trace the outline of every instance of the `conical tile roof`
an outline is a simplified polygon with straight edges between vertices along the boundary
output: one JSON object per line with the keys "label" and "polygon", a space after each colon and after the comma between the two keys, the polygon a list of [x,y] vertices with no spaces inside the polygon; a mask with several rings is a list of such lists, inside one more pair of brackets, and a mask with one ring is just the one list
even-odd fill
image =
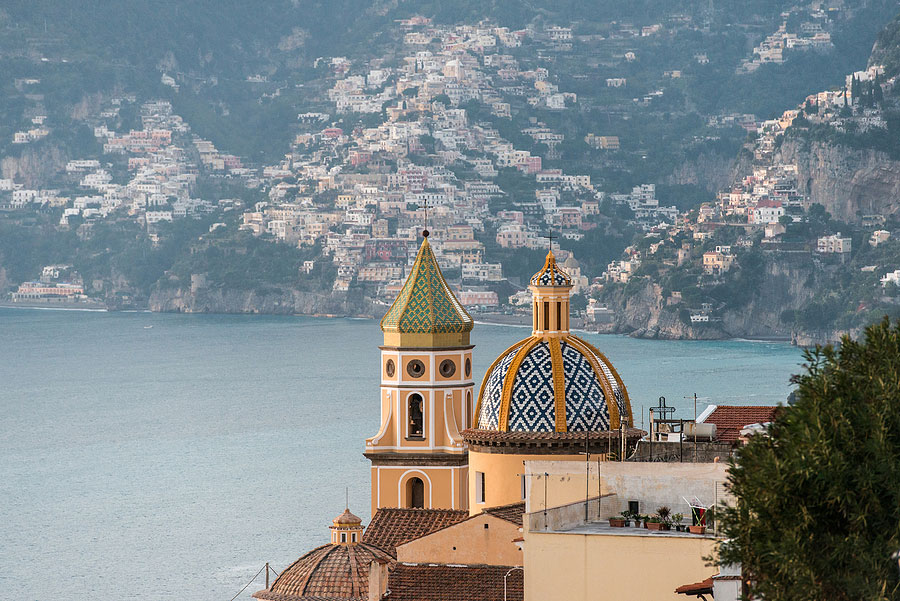
{"label": "conical tile roof", "polygon": [[420,248],[410,274],[393,304],[381,321],[382,331],[387,332],[422,334],[455,333],[466,333],[472,330],[474,323],[471,317],[462,306],[445,281],[430,245],[426,237]]}

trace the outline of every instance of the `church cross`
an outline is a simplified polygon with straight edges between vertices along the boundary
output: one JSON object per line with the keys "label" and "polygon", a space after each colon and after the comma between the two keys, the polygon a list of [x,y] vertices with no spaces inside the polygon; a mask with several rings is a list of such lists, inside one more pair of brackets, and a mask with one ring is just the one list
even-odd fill
{"label": "church cross", "polygon": [[428,200],[426,197],[423,201],[424,207],[424,224],[423,237],[427,238],[429,236],[429,232],[427,228],[428,218]]}
{"label": "church cross", "polygon": [[552,253],[552,240],[557,237],[553,236],[552,232],[552,228],[551,230],[549,230],[547,234],[542,236],[543,237],[548,239],[548,248]]}

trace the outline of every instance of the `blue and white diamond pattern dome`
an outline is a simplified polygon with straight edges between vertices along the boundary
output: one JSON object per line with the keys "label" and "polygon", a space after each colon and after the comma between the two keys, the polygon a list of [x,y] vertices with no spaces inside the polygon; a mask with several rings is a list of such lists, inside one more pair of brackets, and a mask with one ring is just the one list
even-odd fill
{"label": "blue and white diamond pattern dome", "polygon": [[595,347],[572,334],[559,337],[532,337],[517,343],[502,353],[487,372],[483,381],[475,415],[476,429],[506,432],[578,432],[617,429],[622,424],[630,428],[633,424],[630,402],[625,386],[609,360]]}
{"label": "blue and white diamond pattern dome", "polygon": [[570,277],[557,265],[555,257],[551,250],[545,259],[545,263],[541,270],[531,277],[530,284],[534,286],[551,287],[569,287],[572,285]]}

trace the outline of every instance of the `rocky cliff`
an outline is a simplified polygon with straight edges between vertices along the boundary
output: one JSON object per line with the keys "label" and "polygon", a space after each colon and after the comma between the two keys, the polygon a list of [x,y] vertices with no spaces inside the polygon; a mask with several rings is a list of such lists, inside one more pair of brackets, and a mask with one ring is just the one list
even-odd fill
{"label": "rocky cliff", "polygon": [[797,333],[781,321],[781,315],[786,310],[800,308],[813,297],[819,280],[824,274],[810,264],[795,265],[779,261],[773,255],[767,263],[765,275],[749,301],[741,307],[721,309],[713,312],[709,323],[691,323],[686,320],[681,305],[667,306],[659,286],[648,282],[629,296],[620,288],[603,299],[615,315],[613,323],[600,326],[599,331],[611,333],[626,333],[635,337],[661,339],[711,339],[744,338],[788,339],[824,341],[840,335],[827,332]]}
{"label": "rocky cliff", "polygon": [[248,290],[224,289],[201,289],[192,291],[188,289],[171,288],[154,290],[149,299],[148,308],[155,312],[271,314],[289,315],[293,314],[318,315],[381,316],[385,308],[375,304],[367,299],[353,298],[345,294],[336,294],[314,293],[288,289],[270,289],[263,292]]}
{"label": "rocky cliff", "polygon": [[697,157],[689,159],[678,165],[666,179],[664,183],[680,185],[697,185],[711,192],[715,193],[731,184],[737,160],[734,155],[730,156],[714,152],[702,152]]}
{"label": "rocky cliff", "polygon": [[54,144],[44,143],[23,150],[20,156],[7,156],[0,159],[0,178],[12,179],[28,188],[37,188],[47,184],[51,179],[64,169],[68,159],[63,149]]}
{"label": "rocky cliff", "polygon": [[848,222],[858,222],[861,215],[892,215],[900,212],[900,161],[892,160],[886,153],[867,149],[858,149],[795,137],[784,139],[777,161],[796,164],[798,169],[798,185],[801,192],[807,194],[812,203],[821,203],[835,218]]}

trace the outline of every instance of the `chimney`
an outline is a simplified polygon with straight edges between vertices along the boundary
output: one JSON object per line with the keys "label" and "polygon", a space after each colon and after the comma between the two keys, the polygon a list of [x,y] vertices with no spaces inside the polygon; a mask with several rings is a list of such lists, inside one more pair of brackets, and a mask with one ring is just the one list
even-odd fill
{"label": "chimney", "polygon": [[376,558],[370,563],[369,570],[369,582],[368,601],[380,601],[387,591],[389,571],[388,570],[389,562],[385,560]]}

